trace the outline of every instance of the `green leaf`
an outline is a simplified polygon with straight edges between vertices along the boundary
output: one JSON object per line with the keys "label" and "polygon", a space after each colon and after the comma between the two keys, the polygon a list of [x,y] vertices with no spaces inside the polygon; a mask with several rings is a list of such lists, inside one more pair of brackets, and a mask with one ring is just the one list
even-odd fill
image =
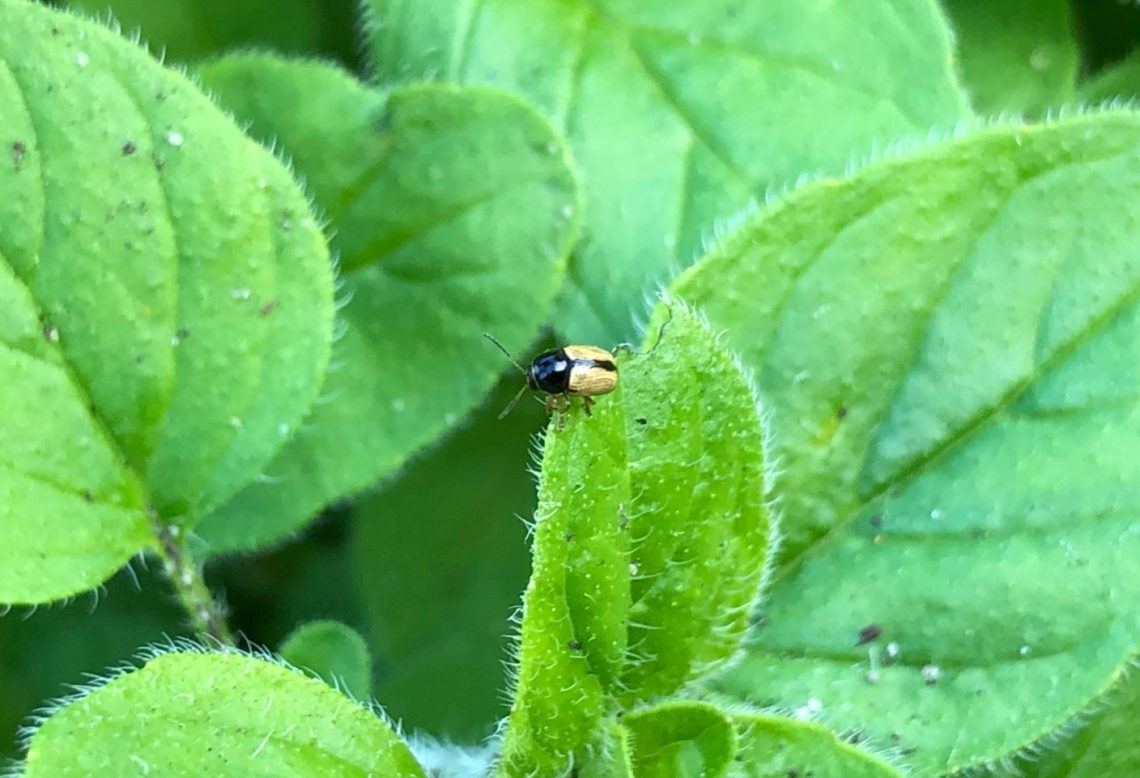
{"label": "green leaf", "polygon": [[1133,775],[1140,772],[1140,744],[1135,735],[1137,718],[1140,714],[1140,677],[1133,672],[1123,678],[1104,700],[1098,701],[1059,732],[1052,734],[1016,762],[1015,767],[1036,778],[1094,778]]}
{"label": "green leaf", "polygon": [[364,639],[353,628],[340,622],[328,620],[321,620],[302,625],[290,634],[279,649],[280,656],[293,666],[311,673],[335,688],[342,688],[359,701],[368,699],[371,691],[371,657]]}
{"label": "green leaf", "polygon": [[1140,94],[1140,50],[1126,58],[1101,71],[1080,85],[1077,96],[1084,102],[1095,102],[1117,100],[1135,100]]}
{"label": "green leaf", "polygon": [[734,712],[732,718],[736,728],[739,748],[737,758],[728,774],[734,778],[771,778],[775,776],[841,776],[845,778],[900,778],[902,774],[888,762],[854,745],[852,738],[844,739],[817,723],[758,713]]}
{"label": "green leaf", "polygon": [[644,346],[647,356],[630,360],[624,368],[626,426],[634,501],[624,509],[635,539],[629,639],[632,655],[622,678],[625,702],[667,695],[717,668],[736,654],[747,631],[763,578],[772,528],[765,500],[763,441],[757,399],[740,366],[693,313],[677,305],[668,322],[649,331]]}
{"label": "green leaf", "polygon": [[946,10],[955,29],[962,76],[974,108],[983,113],[1019,112],[1035,116],[1071,100],[1079,64],[1078,45],[1074,39],[1069,0],[945,0]]}
{"label": "green leaf", "polygon": [[613,394],[598,400],[590,417],[572,408],[563,430],[552,426],[544,442],[538,506],[535,516],[532,574],[524,596],[518,675],[503,752],[502,769],[506,775],[560,774],[593,736],[603,714],[607,692],[615,691],[625,658],[630,598],[630,537],[622,517],[631,500],[625,426],[620,385]]}
{"label": "green leaf", "polygon": [[951,70],[948,29],[930,0],[879,0],[855,4],[751,3],[723,0],[695,3],[628,3],[615,0],[457,3],[450,0],[368,0],[373,61],[380,79],[393,82],[427,79],[496,84],[518,91],[545,109],[566,132],[583,176],[586,197],[583,240],[572,259],[571,283],[556,321],[560,332],[586,342],[617,342],[632,335],[631,314],[641,313],[642,294],[664,279],[671,268],[689,265],[715,224],[752,200],[809,172],[842,170],[852,158],[883,144],[952,126],[968,112]]}
{"label": "green leaf", "polygon": [[[16,756],[16,734],[20,725],[47,700],[68,692],[67,684],[79,683],[130,655],[141,646],[186,633],[186,615],[172,598],[159,570],[123,570],[107,581],[97,594],[93,592],[70,603],[41,609],[29,618],[15,609],[0,618],[0,774],[4,774],[5,758]],[[82,639],[60,639],[61,635],[82,635]]]}
{"label": "green leaf", "polygon": [[515,350],[534,337],[546,318],[564,275],[566,256],[576,233],[576,186],[558,136],[541,116],[512,96],[490,89],[412,85],[383,96],[338,70],[312,62],[287,62],[246,54],[212,63],[200,72],[204,81],[257,137],[278,139],[330,219],[350,301],[342,313],[346,327],[325,392],[329,401],[318,406],[299,435],[268,468],[272,481],[251,486],[199,528],[215,552],[260,546],[284,537],[329,503],[359,491],[402,466],[410,455],[439,437],[484,396],[504,367],[504,358],[479,335],[489,330]]}
{"label": "green leaf", "polygon": [[0,376],[0,580],[0,602],[33,603],[57,599],[98,585],[133,555],[155,543],[150,520],[190,524],[256,477],[310,407],[326,372],[332,328],[332,274],[322,236],[295,182],[279,162],[247,138],[183,77],[158,66],[144,52],[97,25],[21,0],[0,0],[0,134]]}
{"label": "green leaf", "polygon": [[29,778],[104,775],[210,775],[218,778],[291,775],[318,776],[384,776],[421,778],[424,774],[408,750],[391,729],[372,712],[318,681],[268,661],[238,654],[201,654],[177,653],[154,657],[142,669],[120,676],[52,713],[30,739],[25,776]]}
{"label": "green leaf", "polygon": [[427,455],[411,462],[398,478],[354,507],[351,545],[354,573],[369,616],[371,639],[383,669],[375,692],[388,712],[411,728],[474,742],[491,734],[495,720],[506,713],[501,692],[506,686],[503,663],[506,652],[505,621],[517,604],[529,571],[525,525],[518,517],[533,516],[536,500],[534,482],[526,467],[530,464],[529,437],[545,417],[540,403],[524,401],[503,421],[495,417],[521,386],[521,378],[512,368],[491,398],[472,415],[471,423]]}
{"label": "green leaf", "polygon": [[719,709],[707,703],[692,701],[673,701],[629,713],[621,721],[629,731],[632,748],[633,775],[643,778],[685,778],[692,776],[715,778],[726,775],[736,752],[736,736],[733,725]]}
{"label": "green leaf", "polygon": [[822,720],[841,729],[861,727],[879,741],[905,747],[919,770],[956,770],[1003,757],[1054,730],[1105,690],[1140,643],[1140,407],[1137,402],[1140,268],[1140,216],[1129,193],[1140,186],[1140,114],[1108,111],[1045,126],[1001,125],[866,168],[847,180],[826,179],[801,189],[761,213],[674,285],[675,294],[700,307],[756,374],[769,408],[784,544],[757,644],[724,687],[762,702],[800,707],[815,699]]}
{"label": "green leaf", "polygon": [[616,393],[599,398],[591,417],[572,407],[564,431],[555,424],[546,437],[534,534],[534,570],[524,600],[518,688],[509,721],[503,759],[508,773],[562,769],[571,758],[588,756],[587,746],[597,735],[603,703],[627,704],[671,693],[724,664],[738,652],[763,578],[770,527],[764,495],[762,434],[755,397],[741,369],[694,313],[678,304],[664,328],[654,329],[643,352],[620,360],[621,382]]}
{"label": "green leaf", "polygon": [[104,18],[109,11],[128,33],[138,31],[143,41],[154,51],[162,51],[167,59],[183,61],[197,59],[229,49],[255,46],[300,54],[339,55],[353,60],[355,4],[349,0],[163,0],[160,4],[148,0],[69,0],[66,5]]}
{"label": "green leaf", "polygon": [[579,778],[633,778],[632,747],[629,730],[617,721],[610,721],[599,743],[595,744],[575,765]]}

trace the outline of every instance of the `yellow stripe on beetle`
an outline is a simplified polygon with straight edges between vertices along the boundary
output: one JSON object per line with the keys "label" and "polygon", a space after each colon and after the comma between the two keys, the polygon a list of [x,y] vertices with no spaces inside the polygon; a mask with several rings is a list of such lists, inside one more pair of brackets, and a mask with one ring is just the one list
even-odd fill
{"label": "yellow stripe on beetle", "polygon": [[588,416],[591,412],[592,398],[613,391],[618,381],[617,365],[612,353],[598,347],[581,345],[572,345],[544,352],[535,357],[526,369],[517,363],[503,345],[490,335],[485,333],[486,337],[501,349],[526,378],[526,384],[501,413],[500,419],[511,411],[528,388],[546,394],[546,405],[548,412],[557,410],[559,429],[564,425],[564,418],[571,396],[582,397],[585,411]]}

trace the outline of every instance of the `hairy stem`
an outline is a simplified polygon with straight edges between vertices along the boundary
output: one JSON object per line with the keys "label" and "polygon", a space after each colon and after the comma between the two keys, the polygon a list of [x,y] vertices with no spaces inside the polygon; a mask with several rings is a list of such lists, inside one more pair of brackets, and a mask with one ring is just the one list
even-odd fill
{"label": "hairy stem", "polygon": [[156,536],[159,541],[158,552],[163,561],[164,572],[171,583],[180,602],[187,612],[194,630],[227,645],[235,645],[234,636],[226,620],[226,609],[222,602],[214,597],[206,584],[202,569],[193,559],[186,548],[184,535],[180,527],[164,523],[155,515],[152,520]]}

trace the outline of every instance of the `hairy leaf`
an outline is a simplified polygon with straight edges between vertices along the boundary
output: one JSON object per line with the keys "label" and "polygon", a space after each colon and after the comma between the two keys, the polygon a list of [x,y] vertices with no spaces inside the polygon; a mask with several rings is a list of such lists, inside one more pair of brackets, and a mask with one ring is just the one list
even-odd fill
{"label": "hairy leaf", "polygon": [[69,703],[51,715],[31,737],[26,763],[26,778],[63,778],[97,775],[206,775],[228,778],[290,775],[422,778],[424,774],[409,751],[388,726],[373,713],[320,682],[274,663],[244,655],[175,653],[155,657],[142,668],[119,677]]}
{"label": "hairy leaf", "polygon": [[506,774],[560,774],[593,737],[604,713],[607,693],[614,691],[625,660],[627,622],[630,606],[629,534],[621,516],[631,500],[625,427],[620,385],[614,393],[599,400],[589,418],[578,408],[572,408],[563,430],[554,421],[545,439],[535,522],[532,576],[525,592],[516,684],[503,753],[502,771]]}
{"label": "hairy leaf", "polygon": [[562,144],[546,120],[517,99],[491,89],[412,85],[383,96],[338,70],[313,62],[287,62],[264,56],[242,55],[214,62],[201,70],[203,81],[261,138],[273,138],[290,156],[329,219],[341,259],[348,302],[343,312],[346,327],[325,392],[327,397],[295,439],[267,469],[273,480],[250,487],[202,524],[200,531],[215,552],[260,546],[286,536],[327,504],[360,491],[404,464],[411,454],[440,436],[483,397],[503,368],[505,358],[480,336],[487,330],[516,350],[537,334],[563,278],[567,252],[576,232],[577,191]]}
{"label": "hairy leaf", "polygon": [[368,700],[371,690],[371,657],[363,638],[353,628],[338,621],[322,620],[308,623],[299,627],[290,634],[280,647],[279,654],[294,667],[310,672],[335,688],[342,688],[358,700]]}
{"label": "hairy leaf", "polygon": [[841,776],[845,778],[900,778],[902,774],[888,762],[853,744],[853,739],[843,739],[825,727],[809,721],[791,719],[760,713],[734,712],[731,716],[737,732],[738,755],[728,775],[732,778],[769,778],[773,776]]}
{"label": "hairy leaf", "polygon": [[645,700],[671,693],[720,666],[736,654],[747,631],[763,577],[772,527],[764,500],[764,453],[757,398],[738,364],[691,312],[678,305],[667,323],[647,335],[643,354],[623,364],[624,399],[633,499],[624,509],[634,543],[631,571],[633,576],[629,636],[631,656],[622,679],[625,700]]}
{"label": "hairy leaf", "polygon": [[497,84],[520,92],[545,109],[565,131],[583,175],[586,200],[584,237],[573,258],[569,285],[556,324],[568,336],[588,342],[615,342],[631,336],[632,316],[641,312],[643,294],[665,278],[671,267],[687,266],[717,223],[750,201],[809,172],[842,170],[851,158],[878,146],[955,124],[967,111],[950,69],[949,31],[930,0],[877,0],[855,4],[710,1],[697,3],[635,3],[619,0],[581,2],[489,0],[459,3],[448,0],[370,0],[373,61],[380,77],[390,82],[424,79]]}
{"label": "hairy leaf", "polygon": [[679,304],[643,351],[620,360],[621,382],[617,392],[599,398],[591,417],[572,407],[564,431],[555,422],[546,435],[534,536],[534,573],[525,595],[517,690],[507,729],[504,770],[508,774],[562,769],[573,760],[596,757],[603,713],[616,706],[670,694],[724,663],[738,653],[763,576],[771,531],[764,499],[762,438],[756,400],[741,369],[694,313]]}
{"label": "hairy leaf", "polygon": [[726,775],[737,749],[736,736],[732,722],[714,706],[704,702],[678,700],[631,712],[622,718],[622,723],[628,729],[634,776],[641,778],[687,778],[692,775],[713,778]]}
{"label": "hairy leaf", "polygon": [[331,267],[321,233],[293,179],[278,161],[247,138],[182,76],[162,68],[142,51],[95,24],[21,0],[0,0],[0,288],[0,572],[0,602],[44,602],[94,587],[153,540],[150,521],[192,523],[256,477],[309,408],[321,384],[328,361],[333,316]]}
{"label": "hairy leaf", "polygon": [[924,770],[960,769],[1003,757],[1049,733],[1105,690],[1140,643],[1140,370],[1140,254],[1140,214],[1129,194],[1140,184],[1140,115],[1111,111],[1039,127],[1001,125],[865,168],[851,178],[808,185],[760,214],[677,282],[675,293],[701,308],[755,371],[770,408],[785,542],[757,644],[724,686],[759,701],[799,707],[815,699],[821,720],[912,751],[910,759]]}

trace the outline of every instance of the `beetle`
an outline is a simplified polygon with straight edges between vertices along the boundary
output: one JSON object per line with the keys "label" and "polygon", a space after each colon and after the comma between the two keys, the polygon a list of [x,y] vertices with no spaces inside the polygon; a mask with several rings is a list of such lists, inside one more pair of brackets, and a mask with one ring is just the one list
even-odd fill
{"label": "beetle", "polygon": [[523,368],[500,342],[487,332],[485,337],[497,346],[526,378],[526,383],[499,415],[500,420],[513,409],[528,389],[546,394],[545,406],[548,412],[558,411],[558,429],[564,427],[564,418],[572,397],[582,397],[585,413],[590,416],[594,397],[612,392],[617,384],[619,376],[614,354],[601,348],[587,345],[570,345],[546,351],[536,356],[527,368]]}

